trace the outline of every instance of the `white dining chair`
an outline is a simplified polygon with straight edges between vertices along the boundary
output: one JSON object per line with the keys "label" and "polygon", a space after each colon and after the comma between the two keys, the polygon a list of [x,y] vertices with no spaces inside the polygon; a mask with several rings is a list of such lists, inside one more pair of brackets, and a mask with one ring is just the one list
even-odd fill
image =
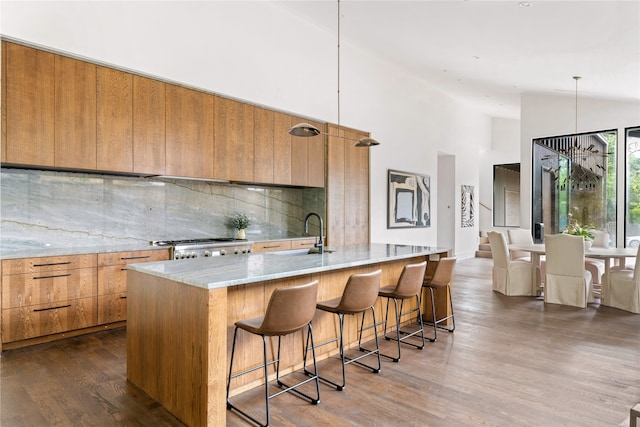
{"label": "white dining chair", "polygon": [[561,304],[585,308],[587,303],[594,302],[592,278],[590,272],[585,269],[584,240],[581,236],[575,236],[566,234],[545,235],[546,269],[544,292],[544,299],[545,303]]}
{"label": "white dining chair", "polygon": [[[521,245],[533,245],[534,243],[532,235],[531,230],[518,228],[519,229],[511,229],[507,230],[508,239],[510,244]],[[532,260],[529,253],[523,251],[511,250],[510,252],[510,256],[512,260],[517,260],[529,262]]]}
{"label": "white dining chair", "polygon": [[[602,283],[602,276],[605,271],[604,261],[602,259],[588,258],[588,252],[586,252],[585,267],[592,275],[592,280],[594,285],[598,285]],[[590,230],[594,237],[591,247],[594,248],[609,248],[610,235],[607,232],[599,230]]]}
{"label": "white dining chair", "polygon": [[634,269],[632,270],[623,269],[625,270],[610,271],[609,277],[603,277],[603,280],[609,280],[608,295],[608,305],[617,308],[634,313],[640,314],[640,255],[640,248],[639,246]]}
{"label": "white dining chair", "polygon": [[503,233],[497,232],[489,232],[488,236],[491,248],[493,260],[492,281],[492,289],[497,292],[511,296],[529,296],[533,295],[532,284],[532,264],[529,262],[514,260],[510,259],[507,241]]}

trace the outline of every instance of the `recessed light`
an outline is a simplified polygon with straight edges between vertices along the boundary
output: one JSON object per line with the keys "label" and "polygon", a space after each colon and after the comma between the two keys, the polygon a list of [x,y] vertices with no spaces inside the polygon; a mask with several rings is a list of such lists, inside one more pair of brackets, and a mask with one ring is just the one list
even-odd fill
{"label": "recessed light", "polygon": [[480,58],[479,56],[475,56],[474,54],[473,58],[477,60],[481,59]]}
{"label": "recessed light", "polygon": [[531,2],[523,1],[519,3],[519,6],[523,8],[527,8],[532,6],[532,4]]}

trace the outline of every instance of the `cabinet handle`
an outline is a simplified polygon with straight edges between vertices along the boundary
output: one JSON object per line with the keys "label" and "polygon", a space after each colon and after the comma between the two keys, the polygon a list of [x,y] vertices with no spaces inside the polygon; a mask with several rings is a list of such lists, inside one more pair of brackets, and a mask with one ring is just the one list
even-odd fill
{"label": "cabinet handle", "polygon": [[282,245],[271,245],[269,246],[265,245],[261,247],[265,249],[273,248],[277,248],[281,246]]}
{"label": "cabinet handle", "polygon": [[118,298],[123,299],[127,299],[127,296],[121,296]]}
{"label": "cabinet handle", "polygon": [[68,277],[72,275],[73,274],[67,273],[69,274],[51,275],[45,276],[41,276],[33,277],[34,280],[43,279],[55,278],[62,277]]}
{"label": "cabinet handle", "polygon": [[49,266],[64,265],[68,265],[73,263],[70,261],[66,262],[51,263],[39,264],[34,264],[34,267],[44,267]]}
{"label": "cabinet handle", "polygon": [[130,257],[122,257],[121,260],[126,260],[143,259],[150,258],[150,256],[132,256]]}
{"label": "cabinet handle", "polygon": [[46,311],[58,309],[71,307],[71,304],[67,304],[67,305],[53,307],[47,308],[35,309],[32,311],[37,312]]}

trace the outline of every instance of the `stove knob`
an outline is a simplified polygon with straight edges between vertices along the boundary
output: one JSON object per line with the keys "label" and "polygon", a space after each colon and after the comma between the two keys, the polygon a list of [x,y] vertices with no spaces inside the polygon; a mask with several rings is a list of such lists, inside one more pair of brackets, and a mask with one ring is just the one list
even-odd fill
{"label": "stove knob", "polygon": [[203,254],[204,257],[209,257],[211,255],[210,251],[206,250],[205,250]]}
{"label": "stove knob", "polygon": [[196,252],[192,252],[191,254],[191,258],[196,258],[198,256]]}
{"label": "stove knob", "polygon": [[221,251],[220,249],[220,255],[226,255],[226,250],[222,249]]}
{"label": "stove knob", "polygon": [[181,253],[177,253],[175,256],[175,259],[183,259],[184,257],[185,256]]}
{"label": "stove knob", "polygon": [[235,249],[234,253],[237,254],[241,253],[240,252],[239,249]]}
{"label": "stove knob", "polygon": [[247,248],[247,253],[251,253],[252,251],[252,250],[250,247],[248,250]]}

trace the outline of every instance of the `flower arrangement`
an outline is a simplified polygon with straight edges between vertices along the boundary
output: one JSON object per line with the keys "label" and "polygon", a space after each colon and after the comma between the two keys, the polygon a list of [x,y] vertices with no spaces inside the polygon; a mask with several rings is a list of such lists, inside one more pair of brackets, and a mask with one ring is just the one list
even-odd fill
{"label": "flower arrangement", "polygon": [[231,224],[235,229],[240,230],[246,229],[249,225],[250,223],[249,219],[247,215],[242,213],[238,213],[232,218],[231,223]]}
{"label": "flower arrangement", "polygon": [[567,234],[578,236],[582,236],[585,241],[592,241],[595,237],[594,235],[588,228],[580,226],[578,222],[570,217],[570,225],[562,233]]}

